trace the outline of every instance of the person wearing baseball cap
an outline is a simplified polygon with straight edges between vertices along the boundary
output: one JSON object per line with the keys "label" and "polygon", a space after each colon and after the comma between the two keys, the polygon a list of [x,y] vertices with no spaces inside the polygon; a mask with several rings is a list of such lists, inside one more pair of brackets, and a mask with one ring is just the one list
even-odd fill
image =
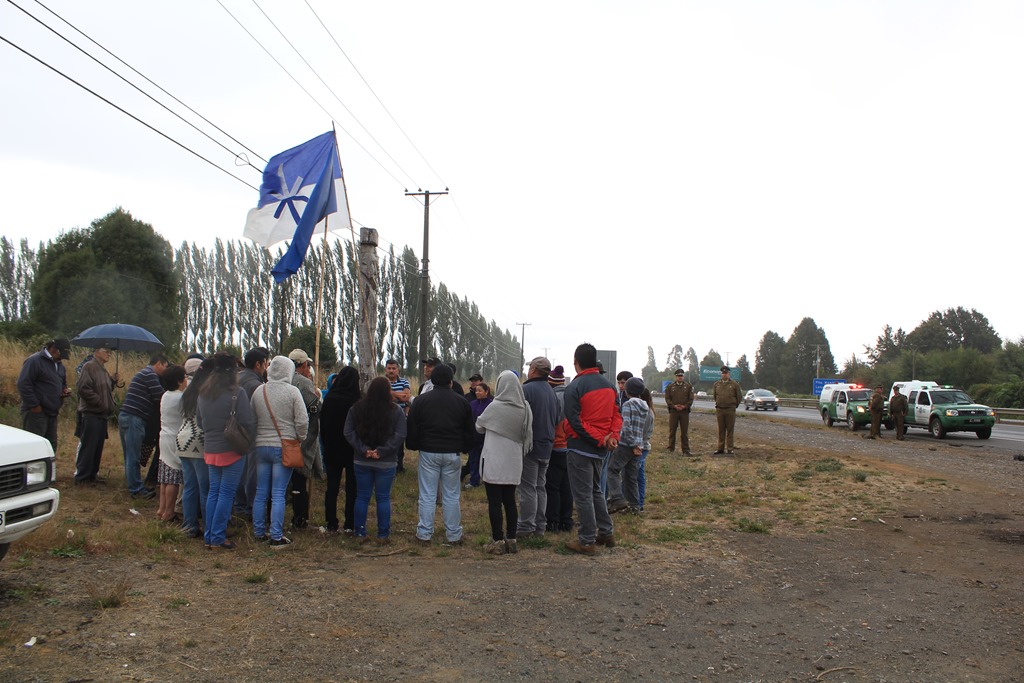
{"label": "person wearing baseball cap", "polygon": [[432,390],[434,385],[432,379],[432,374],[434,369],[443,363],[437,357],[432,357],[422,361],[423,369],[424,382],[420,384],[417,395],[421,395]]}
{"label": "person wearing baseball cap", "polygon": [[57,450],[57,417],[64,399],[71,394],[66,382],[66,371],[61,361],[70,357],[70,344],[65,337],[47,341],[42,350],[28,357],[24,362],[16,384],[21,400],[20,410],[22,419],[22,428],[26,431],[47,438],[50,442],[55,454]]}
{"label": "person wearing baseball cap", "polygon": [[519,503],[517,537],[543,536],[546,529],[547,511],[546,479],[559,413],[558,402],[553,390],[547,380],[551,370],[551,364],[548,358],[540,356],[529,361],[527,378],[523,385],[524,398],[532,413],[532,446],[523,458],[521,481],[518,489]]}

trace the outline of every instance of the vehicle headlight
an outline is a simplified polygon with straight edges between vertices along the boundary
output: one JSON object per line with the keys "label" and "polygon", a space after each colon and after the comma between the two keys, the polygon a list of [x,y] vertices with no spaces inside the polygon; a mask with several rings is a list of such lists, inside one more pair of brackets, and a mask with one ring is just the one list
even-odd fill
{"label": "vehicle headlight", "polygon": [[38,460],[27,463],[26,470],[26,485],[30,487],[39,485],[49,483],[49,462],[46,460]]}
{"label": "vehicle headlight", "polygon": [[860,413],[864,413],[866,411],[865,410],[864,406],[857,406],[856,408],[856,412]]}
{"label": "vehicle headlight", "polygon": [[958,410],[956,409],[948,409],[945,411],[945,415],[949,417],[954,417],[958,416]]}
{"label": "vehicle headlight", "polygon": [[987,408],[985,414],[987,416],[995,416],[995,412],[992,408]]}

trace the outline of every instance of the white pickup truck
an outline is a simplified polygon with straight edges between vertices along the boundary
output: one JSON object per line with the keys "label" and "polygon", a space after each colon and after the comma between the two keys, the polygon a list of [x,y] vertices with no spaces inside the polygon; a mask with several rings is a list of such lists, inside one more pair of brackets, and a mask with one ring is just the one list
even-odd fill
{"label": "white pickup truck", "polygon": [[0,560],[6,555],[10,544],[38,528],[55,514],[59,504],[59,491],[51,486],[54,479],[55,456],[48,440],[25,431],[0,424]]}

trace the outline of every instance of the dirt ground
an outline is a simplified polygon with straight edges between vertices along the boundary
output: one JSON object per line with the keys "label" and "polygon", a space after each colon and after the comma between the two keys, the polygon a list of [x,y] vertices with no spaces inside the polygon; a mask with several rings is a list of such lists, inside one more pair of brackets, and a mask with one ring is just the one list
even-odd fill
{"label": "dirt ground", "polygon": [[[663,681],[799,681],[858,682],[1015,681],[1024,679],[1024,465],[1007,452],[969,442],[870,442],[836,431],[760,418],[740,420],[737,458],[759,458],[765,443],[784,451],[790,444],[854,454],[861,465],[909,481],[942,480],[943,486],[895,495],[886,514],[863,519],[837,518],[827,531],[779,527],[768,534],[721,530],[697,542],[684,544],[623,543],[590,559],[558,550],[568,535],[555,535],[545,547],[524,547],[514,556],[488,557],[473,542],[462,548],[417,548],[402,540],[382,549],[305,531],[290,549],[276,553],[244,540],[236,552],[206,551],[196,543],[127,555],[94,553],[71,559],[41,554],[19,563],[14,549],[0,568],[0,681]],[[101,609],[88,596],[119,581],[129,588],[121,607]],[[710,433],[713,417],[696,414],[693,429]]]}

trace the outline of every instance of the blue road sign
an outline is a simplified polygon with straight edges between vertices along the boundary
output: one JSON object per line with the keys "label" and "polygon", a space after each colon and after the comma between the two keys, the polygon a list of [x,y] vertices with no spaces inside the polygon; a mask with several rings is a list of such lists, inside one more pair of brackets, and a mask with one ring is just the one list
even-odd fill
{"label": "blue road sign", "polygon": [[827,384],[841,383],[846,381],[840,378],[815,378],[813,381],[813,394],[820,397],[823,387]]}

